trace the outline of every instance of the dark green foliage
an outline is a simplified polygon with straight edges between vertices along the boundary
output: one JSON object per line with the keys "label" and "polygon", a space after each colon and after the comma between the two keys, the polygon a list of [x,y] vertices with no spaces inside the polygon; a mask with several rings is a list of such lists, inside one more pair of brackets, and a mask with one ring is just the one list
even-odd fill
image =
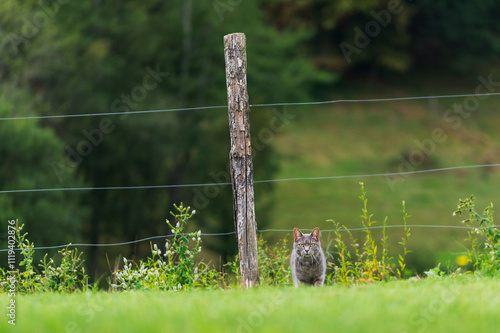
{"label": "dark green foliage", "polygon": [[[84,183],[71,172],[60,182],[53,170],[53,163],[63,163],[64,159],[63,150],[63,144],[50,128],[41,128],[33,119],[24,121],[0,121],[0,190],[39,189],[66,187],[82,187]],[[82,202],[82,193],[74,192],[52,192],[38,193],[10,193],[0,194],[0,210],[3,221],[10,219],[18,219],[22,221],[30,221],[26,228],[30,235],[31,240],[41,244],[58,244],[79,241],[82,224],[88,216],[88,210]],[[35,104],[28,98],[22,100],[21,94],[9,91],[8,85],[2,85],[3,92],[0,96],[0,118],[7,117],[32,115]],[[6,243],[2,240],[0,244],[4,249]]]}
{"label": "dark green foliage", "polygon": [[415,14],[412,21],[411,30],[413,42],[413,48],[416,64],[434,67],[446,64],[452,69],[464,73],[475,73],[479,70],[488,69],[499,61],[498,53],[500,50],[498,20],[500,12],[500,3],[494,0],[457,2],[450,0],[440,1],[422,0],[415,2]]}

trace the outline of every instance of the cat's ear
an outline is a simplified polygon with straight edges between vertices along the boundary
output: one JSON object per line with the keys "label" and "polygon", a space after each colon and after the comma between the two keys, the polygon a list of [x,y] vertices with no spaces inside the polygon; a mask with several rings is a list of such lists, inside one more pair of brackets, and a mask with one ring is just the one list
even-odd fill
{"label": "cat's ear", "polygon": [[297,239],[302,237],[303,235],[301,231],[299,229],[295,228],[294,228],[293,232],[294,236],[294,240],[298,240]]}
{"label": "cat's ear", "polygon": [[317,239],[318,241],[320,237],[320,231],[318,227],[317,227],[312,231],[311,236]]}

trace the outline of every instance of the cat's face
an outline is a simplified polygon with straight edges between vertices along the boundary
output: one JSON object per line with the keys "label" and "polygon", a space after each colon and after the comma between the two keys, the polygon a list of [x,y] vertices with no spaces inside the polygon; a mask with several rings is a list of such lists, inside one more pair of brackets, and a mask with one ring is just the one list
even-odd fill
{"label": "cat's face", "polygon": [[299,229],[295,228],[294,231],[294,249],[300,257],[305,257],[314,256],[321,251],[321,247],[319,239],[319,228],[315,228],[310,234],[303,234]]}

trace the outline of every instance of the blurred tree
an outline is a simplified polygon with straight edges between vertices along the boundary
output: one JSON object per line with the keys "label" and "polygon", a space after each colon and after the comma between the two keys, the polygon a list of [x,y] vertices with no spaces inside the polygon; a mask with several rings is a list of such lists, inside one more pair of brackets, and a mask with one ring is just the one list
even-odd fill
{"label": "blurred tree", "polygon": [[269,22],[279,29],[310,33],[301,46],[317,67],[336,73],[376,73],[383,70],[402,72],[417,70],[423,66],[464,73],[475,73],[482,68],[497,64],[499,60],[498,54],[500,47],[499,37],[500,33],[496,22],[500,9],[500,4],[497,0],[459,2],[453,1],[368,0],[362,1],[352,0],[336,1],[320,0],[316,1],[304,0],[270,0],[262,2]]}
{"label": "blurred tree", "polygon": [[498,55],[500,51],[500,31],[497,20],[500,13],[500,2],[493,0],[457,2],[449,0],[441,1],[422,0],[415,3],[415,14],[412,20],[411,29],[415,57],[417,65],[435,68],[450,68],[461,73],[476,73],[484,68],[489,68],[500,60]]}
{"label": "blurred tree", "polygon": [[360,67],[365,72],[367,68],[373,72],[388,70],[402,72],[411,70],[412,60],[408,28],[412,12],[411,7],[404,1],[371,0],[361,1],[353,0],[335,1],[321,0],[315,1],[301,0],[297,1],[277,0],[263,1],[269,21],[281,30],[308,31],[308,38],[304,40],[303,46],[312,62],[319,68],[334,73],[356,72]]}
{"label": "blurred tree", "polygon": [[[26,54],[31,51],[33,41],[39,36],[42,28],[48,25],[46,8],[39,6],[37,11],[33,12],[35,2],[3,1],[0,5],[0,103],[0,118],[8,117],[33,116],[46,109],[46,105],[37,93],[44,88],[39,82],[30,80],[34,73],[47,70],[49,66],[28,67],[25,61]],[[64,179],[59,179],[51,166],[55,163],[65,163],[64,144],[50,128],[44,128],[35,120],[0,120],[0,186],[1,190],[40,189],[66,187],[81,187],[85,185],[84,181],[73,172],[69,172]],[[82,240],[81,233],[83,224],[88,220],[90,210],[82,202],[83,193],[75,192],[53,192],[8,193],[0,194],[0,208],[3,220],[18,219],[21,224],[25,224],[25,231],[29,233],[29,239],[38,246],[63,244]],[[36,59],[36,51],[32,58]]]}
{"label": "blurred tree", "polygon": [[[55,135],[52,129],[40,127],[35,120],[5,120],[0,122],[0,186],[1,190],[40,189],[67,187],[82,187],[83,182],[76,178],[74,173],[69,174],[61,183],[52,169],[53,162],[64,162],[63,144]],[[70,191],[68,192],[52,191],[50,192],[6,193],[0,194],[0,210],[2,214],[2,220],[13,219],[19,219],[19,224],[25,224],[25,231],[29,233],[28,239],[38,246],[47,245],[56,245],[80,241],[81,225],[87,220],[89,211],[82,203],[82,193]],[[0,118],[27,115],[34,115],[31,110],[35,110],[35,105],[30,103],[28,95],[13,91],[2,84],[0,99]]]}

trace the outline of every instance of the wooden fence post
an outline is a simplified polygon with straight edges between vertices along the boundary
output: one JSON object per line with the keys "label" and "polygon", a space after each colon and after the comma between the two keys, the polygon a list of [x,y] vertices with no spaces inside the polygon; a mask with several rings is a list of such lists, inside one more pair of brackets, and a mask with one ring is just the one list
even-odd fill
{"label": "wooden fence post", "polygon": [[259,285],[259,278],[255,214],[253,180],[253,169],[251,149],[248,94],[247,92],[245,35],[241,33],[235,33],[224,36],[224,46],[228,103],[229,126],[231,142],[230,159],[233,196],[233,203],[235,227],[237,235],[242,283],[243,288]]}

